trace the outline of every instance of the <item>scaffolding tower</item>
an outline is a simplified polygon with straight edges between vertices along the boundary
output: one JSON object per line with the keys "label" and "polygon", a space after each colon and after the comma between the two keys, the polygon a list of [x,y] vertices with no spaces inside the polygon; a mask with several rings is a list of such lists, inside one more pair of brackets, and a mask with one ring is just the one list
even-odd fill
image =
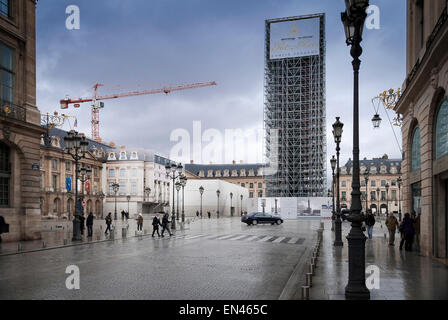
{"label": "scaffolding tower", "polygon": [[[269,166],[278,168],[275,173],[265,176],[266,184],[266,193],[268,197],[327,197],[326,186],[326,119],[325,96],[325,57],[326,53],[325,32],[325,13],[318,14],[266,20],[265,43],[264,114],[264,121],[266,152]],[[286,21],[292,21],[319,17],[320,35],[320,45],[319,54],[315,55],[276,59],[270,59],[270,33],[271,24]],[[273,141],[271,136],[274,132],[278,141]],[[276,164],[269,163],[277,160]]]}

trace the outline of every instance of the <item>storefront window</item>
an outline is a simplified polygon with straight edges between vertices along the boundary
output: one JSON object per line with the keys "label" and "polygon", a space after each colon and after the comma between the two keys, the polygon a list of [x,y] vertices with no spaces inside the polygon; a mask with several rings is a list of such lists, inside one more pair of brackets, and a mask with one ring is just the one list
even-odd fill
{"label": "storefront window", "polygon": [[411,169],[412,171],[417,170],[421,168],[421,163],[420,142],[420,131],[418,126],[414,130],[412,138],[411,153]]}
{"label": "storefront window", "polygon": [[446,96],[437,114],[436,122],[435,135],[435,159],[439,158],[448,153],[448,101]]}

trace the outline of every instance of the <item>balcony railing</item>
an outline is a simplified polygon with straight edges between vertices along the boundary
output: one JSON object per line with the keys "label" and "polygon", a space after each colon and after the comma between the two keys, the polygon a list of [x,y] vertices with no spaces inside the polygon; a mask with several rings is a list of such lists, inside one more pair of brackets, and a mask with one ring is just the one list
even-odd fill
{"label": "balcony railing", "polygon": [[17,119],[17,120],[26,121],[26,110],[25,108],[6,101],[0,100],[0,115],[10,118]]}

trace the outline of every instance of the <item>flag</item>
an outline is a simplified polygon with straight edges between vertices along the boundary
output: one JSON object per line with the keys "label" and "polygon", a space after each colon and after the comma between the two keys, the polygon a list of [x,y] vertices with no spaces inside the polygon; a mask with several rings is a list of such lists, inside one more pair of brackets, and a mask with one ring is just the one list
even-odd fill
{"label": "flag", "polygon": [[75,118],[74,125],[75,129],[77,126],[77,118]]}

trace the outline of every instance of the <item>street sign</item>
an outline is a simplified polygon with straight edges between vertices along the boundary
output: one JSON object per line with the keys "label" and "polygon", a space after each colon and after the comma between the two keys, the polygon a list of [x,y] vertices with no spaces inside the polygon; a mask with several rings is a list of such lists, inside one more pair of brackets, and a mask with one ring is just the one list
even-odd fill
{"label": "street sign", "polygon": [[80,106],[80,104],[74,104],[74,105],[75,108],[79,108]]}
{"label": "street sign", "polygon": [[33,163],[32,166],[32,170],[36,170],[34,171],[40,170],[40,168],[38,164],[37,163]]}

